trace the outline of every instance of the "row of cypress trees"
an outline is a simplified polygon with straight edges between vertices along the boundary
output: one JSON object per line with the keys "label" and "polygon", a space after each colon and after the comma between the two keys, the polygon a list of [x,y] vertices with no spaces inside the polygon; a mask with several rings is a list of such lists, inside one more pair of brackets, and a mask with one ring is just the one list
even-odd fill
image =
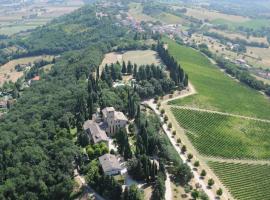
{"label": "row of cypress trees", "polygon": [[173,57],[169,54],[168,50],[164,48],[164,43],[159,41],[158,42],[156,49],[160,57],[164,63],[167,67],[167,68],[170,72],[170,77],[173,79],[177,86],[182,87],[187,87],[188,85],[188,76],[184,71],[180,64],[177,63]]}

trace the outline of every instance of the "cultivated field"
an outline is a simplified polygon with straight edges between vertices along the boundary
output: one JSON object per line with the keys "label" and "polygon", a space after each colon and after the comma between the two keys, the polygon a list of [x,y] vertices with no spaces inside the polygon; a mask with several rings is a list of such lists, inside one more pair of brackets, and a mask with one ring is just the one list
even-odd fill
{"label": "cultivated field", "polygon": [[19,64],[27,64],[32,63],[39,60],[43,59],[44,60],[52,60],[53,58],[53,56],[36,56],[32,57],[29,57],[17,59],[12,60],[5,64],[1,66],[0,67],[0,85],[4,84],[4,82],[9,81],[16,82],[19,78],[23,76],[23,71],[19,72],[18,73],[15,69],[15,66]]}
{"label": "cultivated field", "polygon": [[270,165],[259,165],[237,164],[221,162],[209,162],[210,167],[211,167],[225,185],[230,191],[236,199],[241,200],[263,200],[270,199],[269,187],[270,185]]}
{"label": "cultivated field", "polygon": [[141,21],[158,21],[156,20],[150,16],[146,15],[141,12],[143,12],[143,8],[141,4],[139,3],[130,3],[129,6],[129,10],[128,14],[136,20],[140,22]]}
{"label": "cultivated field", "polygon": [[204,108],[242,115],[251,116],[261,118],[270,119],[270,102],[266,97],[257,91],[237,82],[223,73],[204,56],[195,50],[177,44],[173,41],[166,38],[162,39],[168,44],[170,54],[181,64],[185,71],[189,74],[189,78],[199,94],[182,99],[172,101],[171,104],[182,105],[186,105],[199,108]]}
{"label": "cultivated field", "polygon": [[270,27],[270,20],[262,19],[251,19],[246,21],[240,22],[235,21],[233,20],[223,19],[219,18],[221,19],[216,19],[210,22],[214,23],[212,24],[228,25],[229,28],[232,29],[232,30],[241,26],[242,27],[255,29],[259,29],[263,27]]}
{"label": "cultivated field", "polygon": [[270,139],[270,122],[264,122],[221,114],[208,112],[205,112],[187,109],[177,108],[172,107],[171,110],[176,118],[180,126],[184,128],[187,135],[190,140],[196,148],[202,155],[214,157],[219,157],[231,159],[270,159],[270,153],[269,149]]}
{"label": "cultivated field", "polygon": [[116,63],[118,60],[121,64],[124,60],[127,63],[129,61],[138,65],[156,64],[157,65],[161,63],[161,62],[156,52],[151,50],[135,50],[133,51],[127,51],[123,53],[117,52],[113,52],[106,54],[103,60],[101,65],[102,67],[106,64]]}
{"label": "cultivated field", "polygon": [[268,68],[270,69],[270,48],[261,48],[253,47],[249,47],[247,48],[248,52],[252,52],[252,55],[257,58],[258,58],[258,60],[254,59],[253,58],[250,62],[259,67]]}
{"label": "cultivated field", "polygon": [[232,15],[225,14],[214,11],[206,10],[208,9],[196,8],[187,8],[187,12],[186,14],[187,16],[191,16],[197,18],[201,20],[204,19],[204,20],[207,19],[210,21],[220,19],[236,22],[240,22],[239,23],[248,21],[250,19],[245,17],[240,16]]}
{"label": "cultivated field", "polygon": [[237,38],[245,40],[249,42],[256,42],[268,44],[267,38],[265,37],[256,37],[250,36],[248,39],[247,36],[236,32],[223,31],[212,28],[212,29],[209,30],[209,32],[214,32],[224,36],[231,39],[237,39]]}
{"label": "cultivated field", "polygon": [[76,1],[66,1],[63,4],[59,3],[53,4],[55,3],[39,2],[34,2],[30,4],[25,3],[18,6],[11,7],[3,5],[6,3],[0,2],[0,34],[12,35],[21,31],[25,31],[36,27],[45,24],[52,19],[71,12],[77,9],[82,6],[84,2],[80,0]]}

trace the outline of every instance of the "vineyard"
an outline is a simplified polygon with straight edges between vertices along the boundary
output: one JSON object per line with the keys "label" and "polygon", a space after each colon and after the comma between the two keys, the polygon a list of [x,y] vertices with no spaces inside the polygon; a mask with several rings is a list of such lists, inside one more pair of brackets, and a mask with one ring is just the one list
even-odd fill
{"label": "vineyard", "polygon": [[195,147],[200,153],[207,156],[240,159],[270,159],[270,123],[229,116],[221,114],[176,108],[172,107],[171,110],[176,118],[180,126],[184,128],[188,137]]}
{"label": "vineyard", "polygon": [[270,185],[270,165],[259,165],[237,164],[221,162],[209,162],[210,166],[225,185],[230,191],[235,198],[239,200],[263,200],[270,199],[269,187]]}
{"label": "vineyard", "polygon": [[265,119],[270,119],[270,104],[268,99],[257,91],[237,82],[219,70],[219,68],[211,63],[208,59],[197,51],[191,48],[180,45],[167,38],[163,38],[163,41],[168,44],[169,53],[179,62],[187,73],[198,94],[185,98],[172,101],[171,104],[182,105],[186,105],[194,107],[216,110],[223,112],[255,117]]}

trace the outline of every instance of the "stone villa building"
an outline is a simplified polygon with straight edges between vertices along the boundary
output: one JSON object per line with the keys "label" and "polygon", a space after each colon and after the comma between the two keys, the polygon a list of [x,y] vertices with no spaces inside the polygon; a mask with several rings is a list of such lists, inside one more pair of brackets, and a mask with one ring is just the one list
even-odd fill
{"label": "stone villa building", "polygon": [[102,110],[103,120],[106,124],[106,130],[107,134],[111,136],[115,134],[118,129],[123,128],[127,125],[128,121],[127,117],[121,112],[117,111],[112,107],[107,107]]}

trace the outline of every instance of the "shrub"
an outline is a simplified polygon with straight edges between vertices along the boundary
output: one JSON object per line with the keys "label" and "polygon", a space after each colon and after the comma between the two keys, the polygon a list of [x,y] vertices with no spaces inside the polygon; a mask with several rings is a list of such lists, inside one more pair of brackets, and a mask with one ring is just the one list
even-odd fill
{"label": "shrub", "polygon": [[179,144],[181,143],[181,139],[179,137],[177,140],[178,145]]}
{"label": "shrub", "polygon": [[188,157],[188,161],[190,161],[193,157],[193,156],[190,152],[187,157]]}
{"label": "shrub", "polygon": [[186,146],[184,144],[181,149],[181,152],[184,153],[186,152]]}
{"label": "shrub", "polygon": [[203,169],[200,175],[202,176],[200,177],[205,177],[206,175],[206,171]]}
{"label": "shrub", "polygon": [[221,188],[219,188],[216,193],[218,196],[222,196],[223,192]]}
{"label": "shrub", "polygon": [[162,116],[165,112],[165,110],[163,108],[161,111]]}
{"label": "shrub", "polygon": [[208,180],[208,186],[211,188],[214,184],[215,183],[213,179],[212,178]]}
{"label": "shrub", "polygon": [[195,167],[199,167],[200,165],[199,161],[195,161],[194,164]]}
{"label": "shrub", "polygon": [[164,117],[164,122],[166,123],[168,120],[168,116],[166,114]]}

